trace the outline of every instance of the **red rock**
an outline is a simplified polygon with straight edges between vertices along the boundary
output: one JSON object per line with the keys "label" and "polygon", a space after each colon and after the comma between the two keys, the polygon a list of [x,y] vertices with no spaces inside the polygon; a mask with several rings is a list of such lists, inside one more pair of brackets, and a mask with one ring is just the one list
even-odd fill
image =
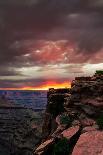
{"label": "red rock", "polygon": [[101,131],[90,131],[92,132],[87,132],[81,135],[78,141],[77,142],[76,146],[75,146],[73,151],[72,154],[73,155],[103,155],[102,152],[103,154],[103,132]]}
{"label": "red rock", "polygon": [[65,130],[60,134],[64,136],[63,137],[67,138],[69,140],[71,138],[80,131],[80,126],[73,126],[75,127],[71,127],[66,130]]}
{"label": "red rock", "polygon": [[59,126],[61,124],[60,120],[60,116],[59,114],[56,118],[56,122]]}
{"label": "red rock", "polygon": [[81,124],[79,120],[75,120],[72,122],[72,126],[78,126],[76,125],[81,126]]}
{"label": "red rock", "polygon": [[95,126],[90,126],[83,128],[82,133],[93,131],[99,130],[98,129],[98,125],[93,125]]}
{"label": "red rock", "polygon": [[50,136],[55,138],[59,136],[61,133],[61,132],[65,130],[66,126],[67,125],[59,125],[55,132],[51,135]]}
{"label": "red rock", "polygon": [[[95,99],[91,99],[83,100],[82,101],[83,104],[87,104],[92,105],[98,107],[103,106],[103,102],[98,101],[96,98]],[[101,100],[102,100],[102,99],[101,98]]]}
{"label": "red rock", "polygon": [[102,102],[103,104],[103,98],[99,97],[96,98],[96,99],[98,102]]}
{"label": "red rock", "polygon": [[32,129],[37,129],[39,127],[37,125],[33,124],[31,126]]}
{"label": "red rock", "polygon": [[92,119],[86,118],[81,120],[81,125],[85,127],[86,126],[92,126],[96,124],[96,122]]}
{"label": "red rock", "polygon": [[54,138],[52,138],[48,140],[43,143],[35,150],[34,155],[40,155],[44,154],[44,153],[49,147],[50,146],[54,143]]}

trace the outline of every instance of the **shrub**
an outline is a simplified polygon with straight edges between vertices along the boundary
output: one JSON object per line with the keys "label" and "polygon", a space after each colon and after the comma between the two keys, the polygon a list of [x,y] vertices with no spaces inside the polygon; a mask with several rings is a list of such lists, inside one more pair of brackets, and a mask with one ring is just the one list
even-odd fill
{"label": "shrub", "polygon": [[65,125],[66,124],[70,125],[71,123],[71,119],[68,115],[64,114],[60,116],[60,123]]}
{"label": "shrub", "polygon": [[97,122],[98,125],[101,130],[103,130],[103,114],[100,116],[99,117],[96,122]]}
{"label": "shrub", "polygon": [[103,74],[103,70],[98,70],[97,69],[96,74],[101,75]]}
{"label": "shrub", "polygon": [[51,155],[64,155],[68,154],[70,150],[68,140],[65,138],[64,138],[60,140],[54,145],[53,154]]}

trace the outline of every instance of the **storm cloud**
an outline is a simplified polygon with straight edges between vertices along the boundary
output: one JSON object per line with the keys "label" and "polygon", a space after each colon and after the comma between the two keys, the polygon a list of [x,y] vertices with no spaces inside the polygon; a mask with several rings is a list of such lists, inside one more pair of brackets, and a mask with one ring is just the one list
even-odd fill
{"label": "storm cloud", "polygon": [[[77,73],[82,75],[85,71],[84,66],[88,64],[93,65],[100,65],[93,70],[99,69],[101,63],[103,67],[103,29],[103,0],[66,0],[17,0],[1,0],[0,3],[0,67],[0,75],[1,83],[4,76],[5,82],[9,78],[11,82],[8,82],[8,87],[11,87],[13,83],[17,83],[12,79],[18,81],[18,75],[19,79],[18,85],[19,87],[19,83],[23,83],[22,79],[27,80],[32,82],[30,73],[27,70],[37,67],[39,69],[34,69],[34,74],[35,83],[37,83],[36,79],[40,79],[40,81],[45,78],[46,78],[47,74],[44,70],[51,70],[51,77],[52,75],[52,67],[58,66],[62,66],[61,68],[59,67],[58,72],[55,68],[55,71],[56,77],[64,79],[71,79],[71,72],[75,74]],[[61,72],[62,76],[58,73]],[[35,74],[39,75],[35,77]],[[21,76],[21,82],[19,81]],[[90,74],[89,70],[87,73]],[[69,64],[69,70],[67,66],[68,66]],[[73,67],[77,65],[78,67]]]}

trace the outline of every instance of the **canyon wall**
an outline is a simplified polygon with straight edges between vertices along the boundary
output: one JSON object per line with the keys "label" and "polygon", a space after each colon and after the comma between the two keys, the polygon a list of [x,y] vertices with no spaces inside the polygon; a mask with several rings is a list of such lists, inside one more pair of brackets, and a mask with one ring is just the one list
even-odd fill
{"label": "canyon wall", "polygon": [[48,101],[45,114],[44,121],[42,129],[43,133],[43,138],[41,144],[37,146],[37,147],[34,151],[34,155],[87,155],[91,154],[94,155],[98,155],[103,154],[103,76],[102,72],[100,73],[96,72],[95,76],[89,77],[77,77],[73,80],[71,85],[71,89],[50,89],[48,93]]}

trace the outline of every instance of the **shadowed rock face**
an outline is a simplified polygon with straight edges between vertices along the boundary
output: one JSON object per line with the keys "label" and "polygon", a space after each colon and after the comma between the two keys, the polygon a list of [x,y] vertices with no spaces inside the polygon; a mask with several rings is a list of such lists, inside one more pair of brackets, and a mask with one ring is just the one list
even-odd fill
{"label": "shadowed rock face", "polygon": [[77,78],[73,81],[71,90],[71,94],[69,98],[70,99],[65,101],[68,108],[72,108],[73,109],[74,107],[74,110],[78,108],[79,115],[81,113],[82,113],[91,117],[91,116],[96,117],[98,117],[96,116],[103,112],[103,75],[99,75],[95,74],[94,76],[89,78],[90,79],[86,78],[86,79],[82,77],[82,80],[81,78]]}
{"label": "shadowed rock face", "polygon": [[55,119],[56,117],[57,116],[64,111],[64,94],[61,94],[61,93],[59,90],[60,94],[59,93],[55,93],[53,90],[51,93],[51,89],[49,93],[48,91],[48,101],[45,114],[44,119],[44,121],[42,129],[44,137],[46,137],[50,134],[54,132],[57,127],[57,124]]}
{"label": "shadowed rock face", "polygon": [[4,146],[0,144],[0,154],[3,155],[10,155],[9,150],[9,149]]}
{"label": "shadowed rock face", "polygon": [[[72,82],[72,86],[70,90],[67,90],[69,91],[63,89],[63,91],[58,90],[50,89],[48,93],[48,102],[45,114],[45,116],[43,128],[43,133],[47,135],[44,137],[43,141],[46,146],[42,145],[42,149],[40,150],[39,151],[40,147],[37,147],[36,151],[34,151],[34,155],[52,155],[54,150],[58,155],[90,155],[88,154],[95,155],[102,155],[103,153],[103,129],[103,119],[103,106],[103,74],[97,74],[97,73],[92,77],[78,77]],[[48,140],[52,140],[53,138],[53,143],[51,144],[47,144]],[[65,137],[68,142],[64,144],[63,140]],[[63,145],[60,145],[62,141]],[[51,123],[53,120],[54,124]],[[45,150],[45,146],[46,148],[46,153]],[[40,154],[37,152],[40,151]]]}

